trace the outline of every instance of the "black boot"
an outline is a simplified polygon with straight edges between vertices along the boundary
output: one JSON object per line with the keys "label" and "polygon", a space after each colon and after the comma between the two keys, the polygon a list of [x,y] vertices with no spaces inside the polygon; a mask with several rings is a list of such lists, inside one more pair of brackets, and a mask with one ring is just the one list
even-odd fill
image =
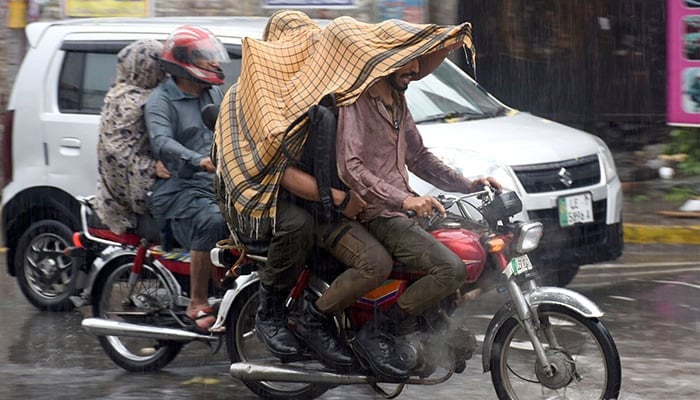
{"label": "black boot", "polygon": [[269,351],[275,356],[284,360],[287,360],[296,356],[300,353],[300,346],[296,338],[289,328],[284,307],[284,298],[275,294],[260,284],[259,295],[260,304],[256,313],[255,324],[256,331],[265,344]]}
{"label": "black boot", "polygon": [[313,301],[302,297],[303,304],[302,313],[296,324],[295,332],[300,339],[305,342],[307,346],[313,350],[322,364],[334,370],[347,371],[353,366],[353,359],[349,351],[346,347],[336,336],[333,332],[330,319],[324,314],[318,310]]}
{"label": "black boot", "polygon": [[397,382],[403,382],[409,378],[409,371],[399,363],[395,356],[395,341],[401,317],[401,313],[396,304],[388,311],[378,310],[374,318],[362,327],[358,333],[356,339],[353,344],[353,348],[358,355],[368,364],[374,374],[382,381]]}

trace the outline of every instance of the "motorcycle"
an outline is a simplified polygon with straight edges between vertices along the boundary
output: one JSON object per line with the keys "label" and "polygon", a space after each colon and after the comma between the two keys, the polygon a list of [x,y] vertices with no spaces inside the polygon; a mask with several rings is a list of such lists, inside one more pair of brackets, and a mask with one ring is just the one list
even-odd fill
{"label": "motorcycle", "polygon": [[[536,248],[543,232],[540,222],[511,221],[511,217],[521,211],[522,205],[515,192],[497,193],[487,187],[480,191],[462,196],[442,195],[437,197],[449,214],[421,220],[424,228],[464,260],[468,275],[461,288],[422,315],[417,323],[405,328],[396,339],[396,357],[410,372],[411,378],[402,382],[381,381],[359,360],[353,371],[333,371],[323,366],[310,354],[283,362],[271,355],[255,333],[255,315],[258,305],[259,278],[256,271],[265,261],[265,243],[247,240],[234,234],[231,239],[220,242],[211,253],[214,263],[225,268],[226,289],[218,304],[217,320],[209,335],[197,334],[177,324],[186,299],[175,284],[172,272],[147,248],[142,257],[129,257],[105,267],[96,281],[93,305],[95,318],[85,319],[82,324],[86,330],[100,337],[100,343],[117,364],[129,370],[152,370],[164,367],[187,341],[199,340],[211,343],[225,341],[231,363],[229,373],[258,395],[267,399],[308,399],[318,397],[335,386],[365,384],[387,399],[398,396],[406,385],[435,385],[447,381],[454,373],[462,373],[477,346],[475,333],[464,323],[467,305],[482,294],[497,289],[510,296],[490,320],[481,345],[483,372],[490,372],[493,386],[499,399],[574,398],[612,399],[618,396],[621,384],[621,364],[616,346],[609,332],[600,320],[604,314],[596,304],[577,292],[560,287],[537,287],[536,271],[527,254]],[[355,333],[370,319],[375,308],[389,308],[419,275],[398,263],[385,284],[367,294],[333,319],[336,332],[352,350]],[[320,261],[303,270],[286,303],[291,330],[300,313],[302,296],[319,297],[333,279],[322,275],[329,270]],[[142,341],[137,348],[140,353],[127,351],[126,341],[134,338]],[[139,275],[134,272],[136,263],[143,265]]]}
{"label": "motorcycle", "polygon": [[[159,244],[161,235],[153,229],[155,223],[147,217],[140,221],[137,231],[120,234],[113,232],[98,219],[92,204],[94,196],[76,198],[80,204],[81,230],[73,234],[73,245],[66,249],[65,254],[77,262],[89,258],[93,259],[86,287],[79,295],[71,298],[76,307],[91,306],[93,317],[82,321],[83,328],[96,335],[103,350],[115,364],[130,372],[157,371],[169,364],[179,353],[186,343],[194,341],[205,342],[215,352],[222,346],[222,332],[202,334],[184,314],[189,303],[189,252],[178,248],[166,251]],[[219,304],[224,294],[232,285],[235,278],[218,268],[214,272],[212,282],[209,286],[209,303],[215,306]],[[121,331],[120,335],[108,335],[115,329]]]}

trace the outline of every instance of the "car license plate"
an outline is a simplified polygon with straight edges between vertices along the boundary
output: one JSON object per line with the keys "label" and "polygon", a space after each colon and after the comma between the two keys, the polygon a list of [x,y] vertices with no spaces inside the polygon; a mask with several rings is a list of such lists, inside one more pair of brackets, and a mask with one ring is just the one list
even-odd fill
{"label": "car license plate", "polygon": [[590,193],[559,197],[558,202],[559,221],[561,227],[567,227],[577,224],[593,222],[592,197]]}
{"label": "car license plate", "polygon": [[514,275],[519,275],[533,269],[533,267],[527,255],[524,255],[512,258],[503,272],[508,278]]}

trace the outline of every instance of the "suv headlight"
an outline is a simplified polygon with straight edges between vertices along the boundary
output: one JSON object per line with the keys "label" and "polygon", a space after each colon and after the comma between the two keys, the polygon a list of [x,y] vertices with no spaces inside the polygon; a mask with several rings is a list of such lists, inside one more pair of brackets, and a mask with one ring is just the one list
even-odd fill
{"label": "suv headlight", "polygon": [[543,233],[543,227],[542,222],[534,221],[520,224],[515,231],[515,235],[517,239],[514,243],[515,247],[514,250],[518,253],[526,253],[531,251],[538,247],[538,245]]}
{"label": "suv headlight", "polygon": [[617,173],[613,156],[605,142],[600,138],[594,136],[599,145],[598,154],[601,159],[603,164],[606,182],[607,183],[611,181],[617,177]]}

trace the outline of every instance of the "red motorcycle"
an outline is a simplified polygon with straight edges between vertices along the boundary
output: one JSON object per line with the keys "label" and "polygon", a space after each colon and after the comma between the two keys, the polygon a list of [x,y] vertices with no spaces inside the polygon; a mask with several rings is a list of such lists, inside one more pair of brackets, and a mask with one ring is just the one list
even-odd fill
{"label": "red motorcycle", "polygon": [[[265,399],[312,399],[339,385],[366,384],[388,399],[398,396],[406,385],[434,385],[444,382],[456,373],[462,373],[477,344],[475,335],[464,322],[466,305],[482,293],[498,288],[510,297],[493,317],[485,331],[481,345],[484,372],[490,371],[492,382],[499,399],[531,399],[572,398],[613,399],[620,393],[621,367],[618,351],[610,334],[600,320],[604,313],[591,301],[568,288],[538,287],[534,278],[536,272],[527,255],[538,246],[543,226],[538,222],[511,221],[511,217],[521,211],[522,205],[515,192],[495,193],[489,188],[463,196],[437,196],[448,211],[447,217],[436,216],[422,222],[425,228],[464,260],[468,275],[461,288],[421,316],[421,322],[396,338],[398,359],[410,370],[411,378],[401,383],[382,382],[360,363],[357,371],[340,373],[324,367],[310,355],[296,361],[283,363],[270,354],[255,333],[255,315],[258,305],[259,279],[256,270],[265,260],[265,243],[244,241],[235,236],[212,250],[212,261],[226,268],[223,297],[218,300],[218,319],[209,336],[193,332],[181,322],[186,300],[171,271],[150,248],[143,255],[123,258],[118,262],[107,262],[96,278],[92,298],[95,317],[83,320],[83,328],[99,336],[104,349],[117,364],[129,370],[160,369],[172,360],[186,342],[198,340],[219,344],[224,338],[231,361],[230,374]],[[371,318],[374,307],[387,308],[420,276],[398,264],[384,286],[370,292],[334,319],[338,335],[352,348],[354,333]],[[333,278],[319,275],[330,268],[316,268],[313,262],[300,276],[286,303],[291,329],[300,312],[300,296],[320,296]],[[139,273],[134,272],[136,264],[143,265]]]}

